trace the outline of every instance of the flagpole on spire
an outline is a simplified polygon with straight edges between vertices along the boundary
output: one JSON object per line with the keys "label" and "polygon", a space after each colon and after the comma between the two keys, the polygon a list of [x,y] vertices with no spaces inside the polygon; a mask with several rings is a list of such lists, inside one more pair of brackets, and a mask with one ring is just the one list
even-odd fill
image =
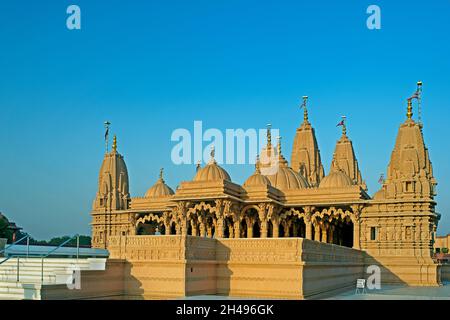
{"label": "flagpole on spire", "polygon": [[109,132],[111,124],[109,121],[105,121],[104,124],[105,129],[105,133],[104,137],[105,143],[106,153],[110,152],[109,151]]}
{"label": "flagpole on spire", "polygon": [[423,127],[422,118],[422,102],[421,104],[422,96],[422,85],[423,85],[422,81],[418,81],[417,84],[417,93],[418,99],[417,97],[418,103],[418,118],[419,126]]}
{"label": "flagpole on spire", "polygon": [[337,127],[342,126],[342,130],[343,136],[346,136],[347,130],[345,122],[347,118],[344,114],[342,117],[342,120],[338,123]]}

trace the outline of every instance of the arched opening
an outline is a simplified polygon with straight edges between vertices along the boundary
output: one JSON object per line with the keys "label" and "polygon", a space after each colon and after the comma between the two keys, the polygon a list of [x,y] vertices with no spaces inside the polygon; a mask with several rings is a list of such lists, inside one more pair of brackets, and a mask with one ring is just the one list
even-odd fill
{"label": "arched opening", "polygon": [[233,238],[233,222],[232,218],[228,217],[224,219],[224,238]]}
{"label": "arched opening", "polygon": [[352,248],[354,239],[353,240],[354,231],[354,227],[353,223],[350,219],[346,219],[346,220],[343,225],[342,230],[342,245],[346,247]]}
{"label": "arched opening", "polygon": [[261,226],[258,218],[254,223],[253,226],[253,238],[260,238],[261,236]]}
{"label": "arched opening", "polygon": [[192,225],[191,221],[188,221],[187,224],[187,235],[191,235],[191,236],[193,235],[192,231],[193,233]]}
{"label": "arched opening", "polygon": [[175,222],[171,222],[170,229],[171,230],[170,234],[172,235],[176,235],[176,224]]}
{"label": "arched opening", "polygon": [[272,221],[268,221],[268,236],[269,238],[273,238],[273,226]]}
{"label": "arched opening", "polygon": [[140,223],[136,231],[136,235],[152,235],[161,234],[161,227],[159,223],[153,220],[151,221],[147,221],[144,223]]}
{"label": "arched opening", "polygon": [[280,223],[279,228],[278,236],[279,238],[281,234],[281,237],[284,237],[285,235],[285,228],[283,223]]}
{"label": "arched opening", "polygon": [[306,238],[306,225],[303,218],[300,218],[296,216],[296,217],[293,218],[292,221],[290,228],[290,237]]}

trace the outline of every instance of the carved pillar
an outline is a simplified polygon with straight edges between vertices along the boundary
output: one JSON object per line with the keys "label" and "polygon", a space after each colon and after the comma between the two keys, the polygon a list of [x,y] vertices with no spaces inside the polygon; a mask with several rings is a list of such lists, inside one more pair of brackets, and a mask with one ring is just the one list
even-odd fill
{"label": "carved pillar", "polygon": [[322,225],[322,237],[321,242],[326,243],[327,243],[328,239],[327,235],[328,231],[328,225],[324,223]]}
{"label": "carved pillar", "polygon": [[314,241],[320,242],[321,236],[321,230],[320,226],[318,222],[317,221],[314,225],[314,230],[315,232],[314,237]]}
{"label": "carved pillar", "polygon": [[310,207],[306,207],[304,208],[305,214],[305,220],[304,218],[305,226],[305,235],[306,239],[312,240],[312,223],[311,219],[312,213],[312,208]]}
{"label": "carved pillar", "polygon": [[196,221],[192,221],[191,219],[191,224],[192,236],[198,236],[198,230]]}
{"label": "carved pillar", "polygon": [[284,226],[284,237],[289,238],[290,236],[290,223],[287,221],[285,221]]}
{"label": "carved pillar", "polygon": [[169,223],[165,224],[167,223],[163,224],[165,225],[165,235],[171,235],[171,224]]}
{"label": "carved pillar", "polygon": [[267,220],[263,220],[262,222],[261,220],[261,231],[260,229],[261,238],[267,238],[268,236],[268,224]]}
{"label": "carved pillar", "polygon": [[236,219],[238,220],[234,222],[234,236],[236,239],[240,238],[241,230],[241,225],[239,219]]}
{"label": "carved pillar", "polygon": [[267,238],[268,236],[268,214],[267,205],[265,204],[260,204],[259,207],[258,213],[260,221],[260,237],[263,238]]}
{"label": "carved pillar", "polygon": [[253,238],[253,226],[255,222],[254,219],[246,219],[247,229],[247,238]]}
{"label": "carved pillar", "polygon": [[170,235],[171,233],[171,213],[169,212],[164,212],[163,215],[163,221],[165,229],[165,235]]}
{"label": "carved pillar", "polygon": [[353,228],[353,248],[356,249],[360,250],[361,248],[360,234],[361,230],[361,207],[359,206],[352,206],[353,213],[353,217],[352,221],[354,225]]}
{"label": "carved pillar", "polygon": [[206,237],[206,227],[204,222],[201,222],[200,225],[200,236],[202,237]]}
{"label": "carved pillar", "polygon": [[272,220],[272,226],[273,234],[273,238],[279,238],[279,222],[276,220]]}
{"label": "carved pillar", "polygon": [[234,229],[233,225],[229,225],[228,227],[229,233],[229,237],[230,239],[234,238]]}
{"label": "carved pillar", "polygon": [[216,232],[217,238],[222,238],[224,237],[225,229],[225,225],[224,227],[225,222],[223,217],[219,217],[217,221],[217,228]]}
{"label": "carved pillar", "polygon": [[181,234],[185,236],[186,235],[188,234],[188,223],[189,223],[187,218],[185,216],[181,218]]}
{"label": "carved pillar", "polygon": [[328,243],[333,244],[334,244],[335,236],[334,238],[334,234],[335,226],[334,225],[330,225],[329,227],[328,238]]}

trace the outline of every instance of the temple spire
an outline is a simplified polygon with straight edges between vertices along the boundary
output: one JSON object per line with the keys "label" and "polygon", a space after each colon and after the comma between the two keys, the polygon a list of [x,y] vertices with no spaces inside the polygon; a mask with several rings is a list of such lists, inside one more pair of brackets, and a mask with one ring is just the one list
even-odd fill
{"label": "temple spire", "polygon": [[367,187],[364,181],[363,181],[359,166],[354,150],[352,142],[347,135],[346,121],[346,117],[342,115],[342,119],[337,126],[342,126],[342,135],[336,145],[333,157],[334,161],[330,169],[332,171],[336,168],[346,173],[351,179],[355,185],[359,185],[363,189],[367,191]]}
{"label": "temple spire", "polygon": [[307,111],[309,96],[303,96],[303,102],[300,108],[303,108],[304,116],[304,121],[297,130],[294,140],[291,157],[291,166],[294,171],[304,177],[311,186],[318,186],[321,180],[325,175],[324,169],[321,160],[320,152],[315,134],[315,130],[309,121],[308,109]]}
{"label": "temple spire", "polygon": [[162,168],[160,169],[159,180],[163,182],[165,180],[163,178],[164,168]]}

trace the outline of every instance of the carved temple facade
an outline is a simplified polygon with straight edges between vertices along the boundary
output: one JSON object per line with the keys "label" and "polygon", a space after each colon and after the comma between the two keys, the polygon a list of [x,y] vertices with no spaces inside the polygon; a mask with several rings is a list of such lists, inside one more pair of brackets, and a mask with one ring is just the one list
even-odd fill
{"label": "carved temple facade", "polygon": [[367,263],[381,265],[390,275],[385,282],[394,282],[396,278],[413,285],[438,285],[440,281],[438,268],[432,259],[433,245],[440,216],[435,210],[436,182],[428,152],[423,139],[423,125],[413,120],[412,102],[409,98],[406,121],[401,124],[382,188],[371,197],[361,173],[352,142],[343,123],[341,136],[336,145],[329,174],[325,174],[314,129],[309,121],[307,107],[304,103],[304,119],[296,133],[290,163],[284,157],[281,146],[281,139],[273,146],[270,127],[267,132],[267,144],[259,156],[254,174],[242,185],[233,182],[229,174],[215,161],[213,151],[210,160],[204,167],[198,167],[193,180],[181,182],[175,192],[164,182],[162,171],[159,179],[146,193],[144,197],[131,197],[129,191],[128,171],[123,156],[118,153],[116,137],[111,152],[106,152],[99,175],[99,187],[92,210],[92,245],[97,248],[109,248],[110,238],[117,242],[118,237],[137,238],[141,236],[157,235],[161,237],[165,235],[191,236],[217,239],[300,238],[359,250],[367,254]]}

